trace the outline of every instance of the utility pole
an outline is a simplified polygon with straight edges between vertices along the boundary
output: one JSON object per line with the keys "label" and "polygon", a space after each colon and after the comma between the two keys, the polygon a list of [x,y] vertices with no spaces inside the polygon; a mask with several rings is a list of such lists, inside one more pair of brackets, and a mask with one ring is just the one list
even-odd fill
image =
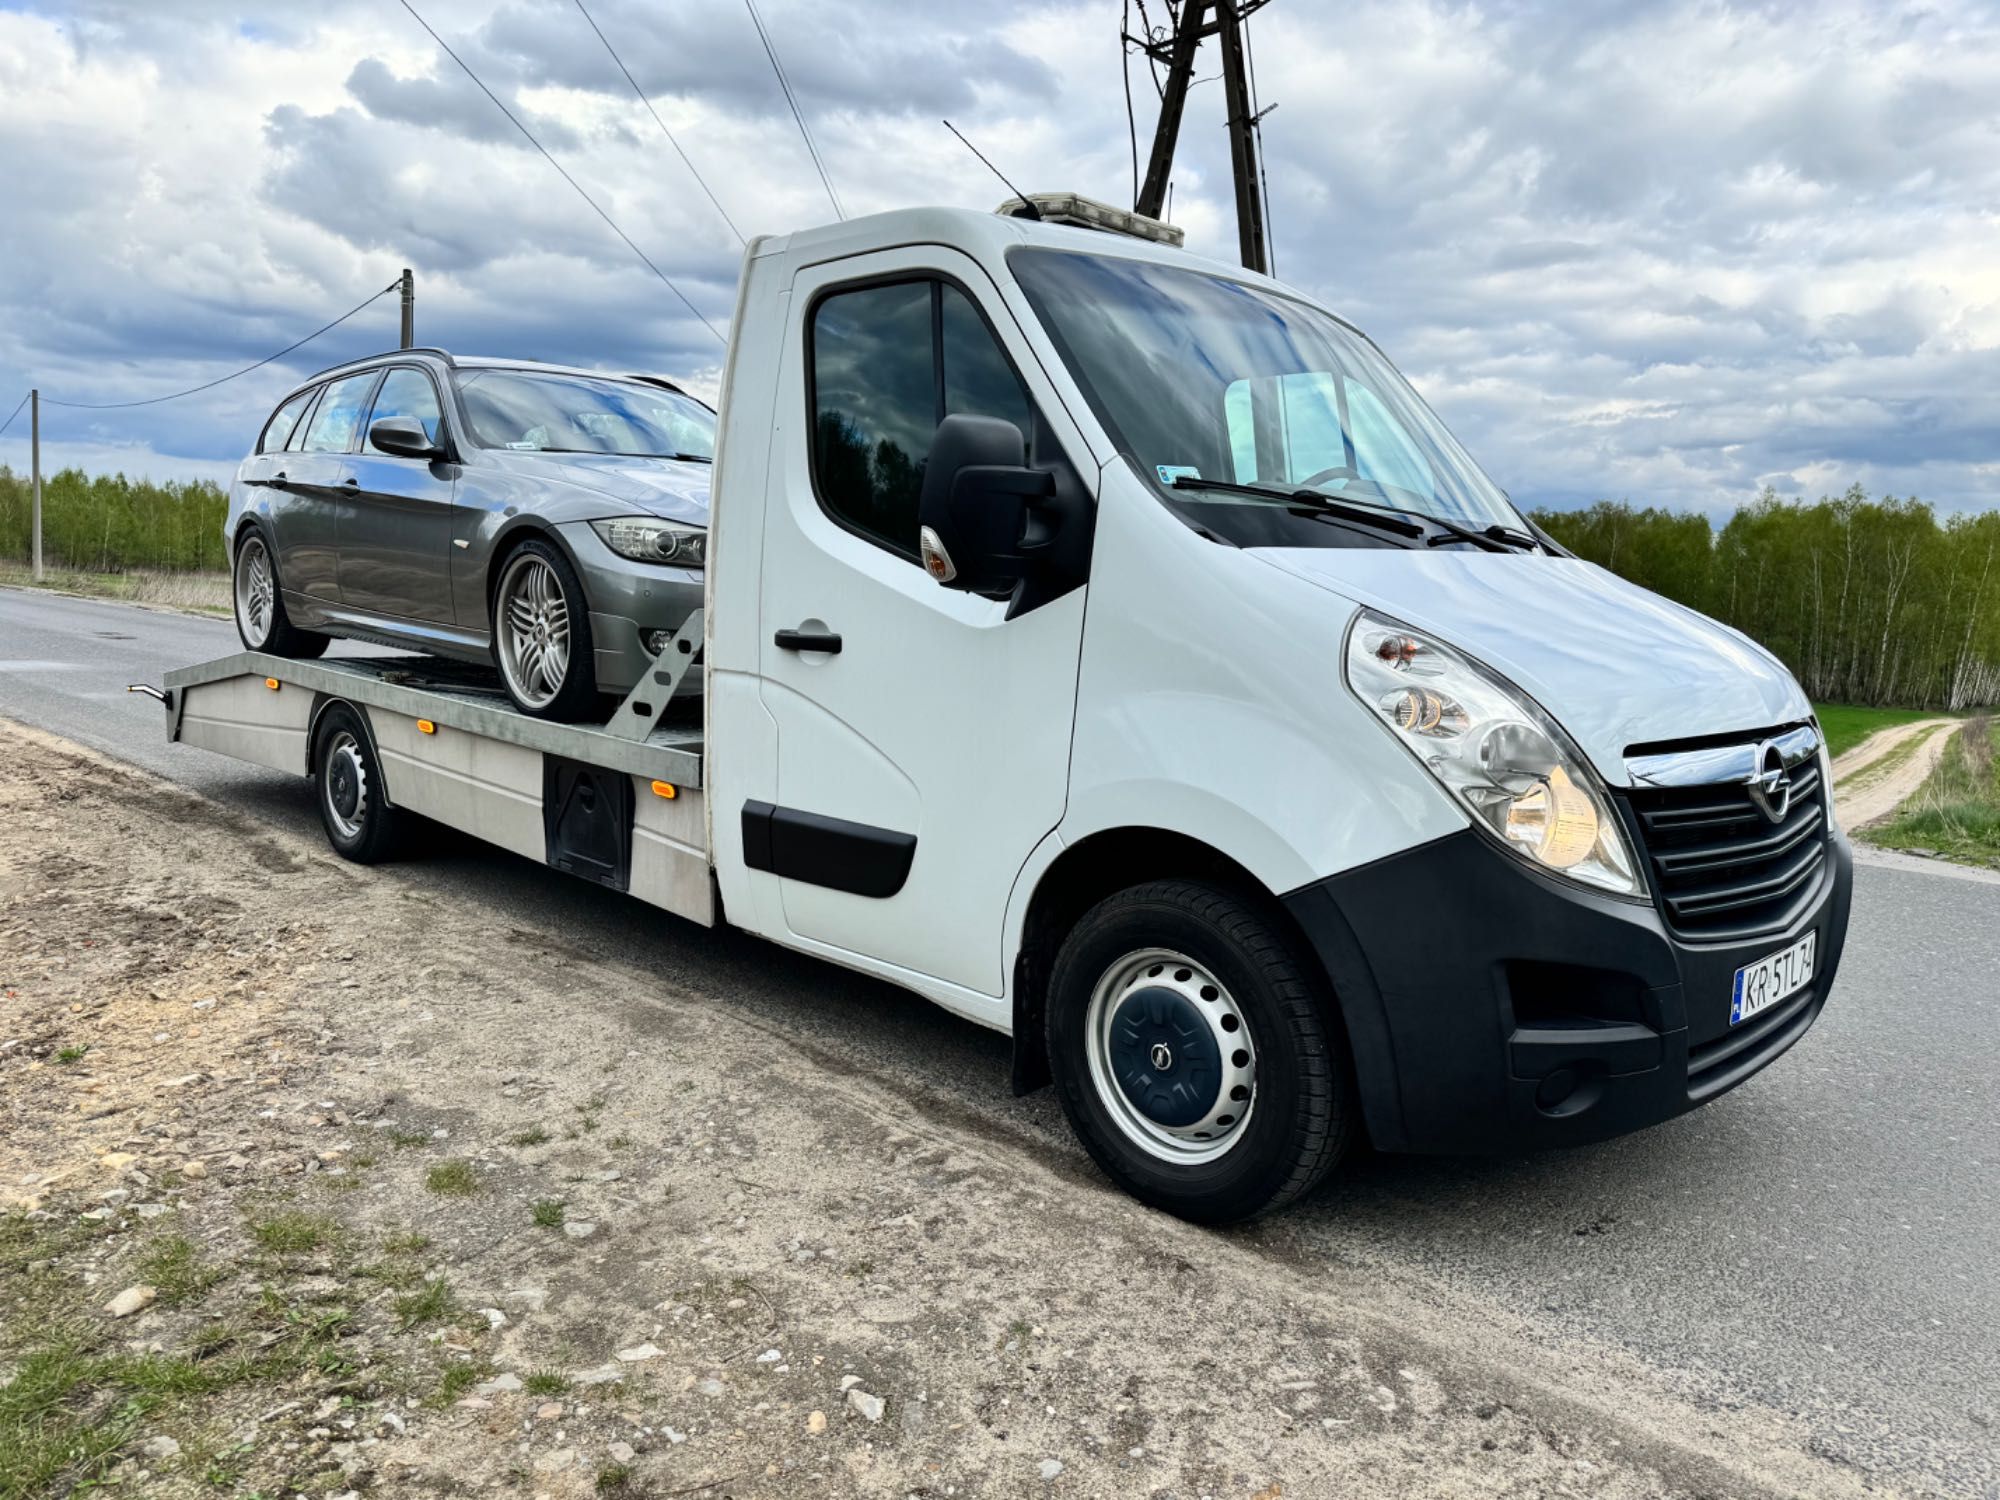
{"label": "utility pole", "polygon": [[39,585],[44,578],[42,527],[43,503],[41,476],[39,433],[39,390],[32,388],[30,397],[31,411],[32,536],[32,580]]}
{"label": "utility pole", "polygon": [[400,291],[401,309],[400,347],[406,349],[414,347],[414,281],[413,272],[409,267],[402,270]]}
{"label": "utility pole", "polygon": [[1242,23],[1269,0],[1184,0],[1172,36],[1163,40],[1135,39],[1150,59],[1166,64],[1159,117],[1146,176],[1134,209],[1147,217],[1160,218],[1166,202],[1178,136],[1200,41],[1217,36],[1221,54],[1242,264],[1254,271],[1268,275],[1269,261],[1261,180],[1259,124],[1263,115],[1253,110],[1245,57]]}

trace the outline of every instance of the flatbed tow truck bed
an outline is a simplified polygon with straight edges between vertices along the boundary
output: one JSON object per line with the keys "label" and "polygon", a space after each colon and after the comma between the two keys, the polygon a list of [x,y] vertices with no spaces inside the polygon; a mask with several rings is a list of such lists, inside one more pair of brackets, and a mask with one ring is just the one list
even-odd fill
{"label": "flatbed tow truck bed", "polygon": [[169,739],[294,774],[313,775],[316,731],[328,706],[345,703],[362,719],[382,770],[382,801],[711,926],[716,912],[703,781],[704,749],[700,700],[673,698],[682,673],[661,673],[665,698],[656,711],[636,690],[605,724],[560,724],[530,717],[513,706],[490,669],[420,656],[297,660],[245,651],[166,674],[163,684]]}

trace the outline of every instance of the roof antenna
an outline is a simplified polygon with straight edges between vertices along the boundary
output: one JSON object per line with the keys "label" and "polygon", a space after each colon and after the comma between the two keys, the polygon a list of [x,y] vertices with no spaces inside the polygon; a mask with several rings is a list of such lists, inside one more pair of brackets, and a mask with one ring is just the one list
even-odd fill
{"label": "roof antenna", "polygon": [[992,162],[981,153],[947,118],[941,122],[955,136],[995,175],[1023,206],[1023,213],[1014,216],[1039,221],[1044,217],[1033,202],[1007,179]]}

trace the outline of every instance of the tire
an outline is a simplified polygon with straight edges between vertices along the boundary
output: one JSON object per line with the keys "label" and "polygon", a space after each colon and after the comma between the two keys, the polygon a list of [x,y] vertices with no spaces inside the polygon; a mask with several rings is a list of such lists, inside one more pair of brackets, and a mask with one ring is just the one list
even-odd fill
{"label": "tire", "polygon": [[1287,1204],[1313,1189],[1337,1165],[1355,1135],[1348,1065],[1329,996],[1260,907],[1222,887],[1191,881],[1162,881],[1127,889],[1101,902],[1078,922],[1056,956],[1047,1008],[1048,1056],[1061,1104],[1083,1146],[1110,1178],[1147,1204],[1194,1222],[1219,1224],[1249,1219]]}
{"label": "tire", "polygon": [[385,781],[369,734],[358,713],[346,704],[336,703],[323,711],[313,738],[314,788],[322,825],[333,848],[343,857],[360,864],[375,864],[391,857],[398,846],[400,817],[386,801]]}
{"label": "tire", "polygon": [[232,602],[239,637],[247,649],[293,659],[313,659],[322,656],[330,644],[330,637],[293,626],[286,612],[276,564],[275,551],[263,526],[254,522],[238,536],[232,568]]}
{"label": "tire", "polygon": [[516,707],[529,716],[560,722],[574,722],[592,717],[598,708],[593,642],[583,587],[574,567],[558,547],[540,537],[530,537],[508,552],[502,560],[492,594],[493,656],[503,684]]}

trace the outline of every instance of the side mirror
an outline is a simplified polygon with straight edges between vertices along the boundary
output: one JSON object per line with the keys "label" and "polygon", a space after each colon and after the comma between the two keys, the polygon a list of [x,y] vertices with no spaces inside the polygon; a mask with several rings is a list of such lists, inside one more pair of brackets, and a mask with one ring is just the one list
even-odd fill
{"label": "side mirror", "polygon": [[377,450],[397,456],[424,459],[435,459],[443,456],[443,447],[431,439],[418,419],[411,417],[387,417],[374,422],[369,429],[369,441]]}
{"label": "side mirror", "polygon": [[1026,440],[1017,426],[1003,419],[957,413],[946,417],[935,432],[920,492],[920,554],[926,570],[943,586],[995,598],[1006,598],[1029,576],[1055,536],[1056,518],[1044,509],[1057,496],[1054,474],[1025,466]]}

